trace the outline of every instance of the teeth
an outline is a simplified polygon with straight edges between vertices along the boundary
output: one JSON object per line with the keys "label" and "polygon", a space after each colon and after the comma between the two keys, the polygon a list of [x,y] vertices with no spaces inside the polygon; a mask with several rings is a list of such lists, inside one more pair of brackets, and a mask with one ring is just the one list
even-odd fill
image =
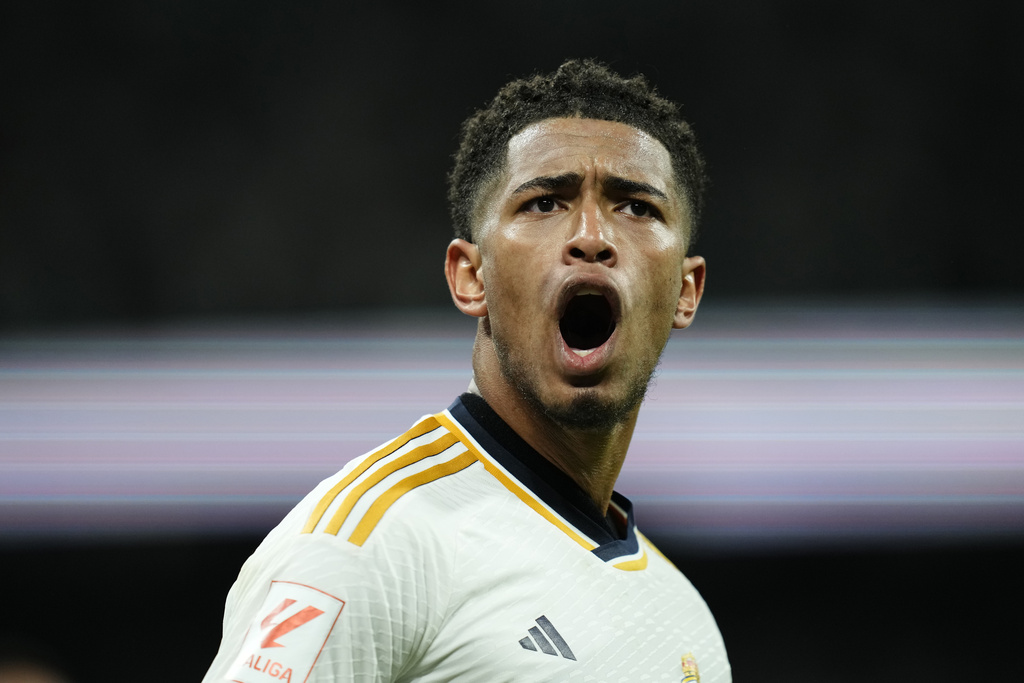
{"label": "teeth", "polygon": [[601,293],[597,289],[590,287],[585,287],[576,292],[575,296],[588,295],[600,295]]}
{"label": "teeth", "polygon": [[585,350],[579,349],[572,349],[573,352],[580,357],[585,357],[590,354],[595,350],[593,349],[589,349]]}

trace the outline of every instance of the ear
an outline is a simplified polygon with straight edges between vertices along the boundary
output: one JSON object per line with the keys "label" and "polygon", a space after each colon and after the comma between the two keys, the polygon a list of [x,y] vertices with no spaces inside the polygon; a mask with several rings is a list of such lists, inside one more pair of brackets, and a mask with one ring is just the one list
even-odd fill
{"label": "ear", "polygon": [[484,286],[481,271],[481,258],[478,246],[463,239],[455,239],[449,245],[446,253],[445,274],[453,301],[461,312],[474,317],[484,317],[487,313]]}
{"label": "ear", "polygon": [[684,258],[682,274],[682,284],[673,323],[673,328],[680,329],[688,327],[693,320],[703,292],[705,279],[706,267],[705,260],[699,256],[693,256]]}

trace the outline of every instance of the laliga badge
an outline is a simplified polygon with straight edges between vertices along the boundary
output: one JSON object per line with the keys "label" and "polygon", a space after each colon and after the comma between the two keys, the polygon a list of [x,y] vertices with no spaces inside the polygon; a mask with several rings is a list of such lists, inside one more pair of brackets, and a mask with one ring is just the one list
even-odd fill
{"label": "laliga badge", "polygon": [[288,581],[273,581],[264,602],[246,635],[238,657],[226,678],[237,683],[302,683],[308,679],[343,609],[345,602],[316,588]]}
{"label": "laliga badge", "polygon": [[700,683],[700,677],[696,660],[692,653],[687,653],[682,658],[682,666],[683,676],[680,683]]}

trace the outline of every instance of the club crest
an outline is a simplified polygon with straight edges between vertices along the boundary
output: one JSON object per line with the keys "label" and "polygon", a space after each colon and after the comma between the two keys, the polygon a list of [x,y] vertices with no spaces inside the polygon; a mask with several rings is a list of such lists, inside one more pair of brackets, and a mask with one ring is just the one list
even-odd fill
{"label": "club crest", "polygon": [[700,677],[697,664],[696,659],[692,653],[687,653],[682,658],[682,668],[683,676],[680,680],[680,683],[699,683]]}

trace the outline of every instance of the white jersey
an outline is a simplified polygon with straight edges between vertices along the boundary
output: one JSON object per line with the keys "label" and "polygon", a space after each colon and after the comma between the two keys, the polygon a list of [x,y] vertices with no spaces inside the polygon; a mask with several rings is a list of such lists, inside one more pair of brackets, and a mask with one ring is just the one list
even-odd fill
{"label": "white jersey", "polygon": [[638,681],[729,683],[731,673],[722,639],[710,611],[688,580],[635,529],[630,502],[615,494],[607,523],[572,480],[524,443],[480,398],[466,394],[444,412],[422,419],[401,437],[356,460],[318,486],[274,529],[244,566],[228,597],[221,648],[204,680],[249,683],[351,681],[369,682]]}

